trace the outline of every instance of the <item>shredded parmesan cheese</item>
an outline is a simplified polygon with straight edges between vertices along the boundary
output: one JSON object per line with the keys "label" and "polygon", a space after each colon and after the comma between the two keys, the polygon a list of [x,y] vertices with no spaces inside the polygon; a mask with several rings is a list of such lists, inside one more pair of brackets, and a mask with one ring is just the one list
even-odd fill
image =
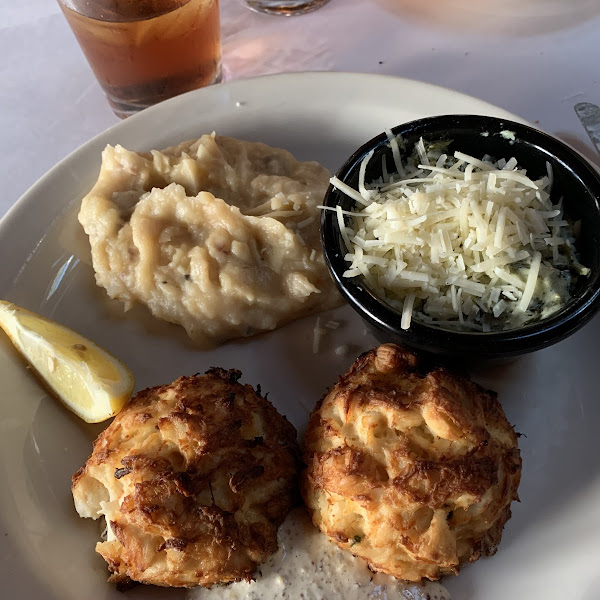
{"label": "shredded parmesan cheese", "polygon": [[[401,313],[401,327],[408,330],[413,316],[422,322],[478,331],[513,328],[557,310],[568,297],[568,270],[585,277],[586,269],[579,264],[572,252],[574,238],[562,213],[562,203],[550,203],[551,169],[548,164],[547,174],[534,181],[519,167],[515,158],[493,161],[487,157],[480,159],[457,151],[452,157],[428,151],[422,139],[416,146],[412,158],[402,165],[400,155],[401,141],[387,133],[397,173],[388,175],[384,160],[383,177],[369,184],[365,181],[366,166],[374,153],[368,153],[360,167],[357,191],[335,178],[330,179],[333,185],[356,201],[358,210],[347,212],[336,206],[337,220],[345,245],[346,277],[362,277],[368,286]],[[551,301],[537,301],[541,288]],[[564,266],[561,272],[552,263]]]}
{"label": "shredded parmesan cheese", "polygon": [[317,317],[314,327],[313,332],[313,339],[312,350],[313,354],[317,354],[320,350],[320,346],[321,338],[325,332],[321,326],[321,318]]}
{"label": "shredded parmesan cheese", "polygon": [[537,279],[541,262],[541,255],[539,252],[535,252],[531,262],[524,291],[518,305],[519,310],[526,311],[533,296],[533,295],[537,281]]}

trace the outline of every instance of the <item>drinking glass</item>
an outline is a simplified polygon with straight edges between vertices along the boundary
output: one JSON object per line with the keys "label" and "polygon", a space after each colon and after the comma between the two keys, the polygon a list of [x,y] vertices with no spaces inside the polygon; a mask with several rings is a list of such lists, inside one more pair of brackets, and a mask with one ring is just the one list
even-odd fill
{"label": "drinking glass", "polygon": [[255,11],[260,12],[287,16],[298,15],[313,11],[325,5],[330,0],[242,0],[247,7]]}
{"label": "drinking glass", "polygon": [[219,9],[218,0],[58,0],[61,8],[115,114],[122,118],[163,100],[187,91],[219,82],[222,78]]}

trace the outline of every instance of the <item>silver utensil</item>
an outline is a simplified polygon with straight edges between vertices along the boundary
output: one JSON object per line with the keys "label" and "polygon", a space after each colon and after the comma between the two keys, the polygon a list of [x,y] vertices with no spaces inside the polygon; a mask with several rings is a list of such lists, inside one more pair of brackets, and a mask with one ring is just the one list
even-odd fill
{"label": "silver utensil", "polygon": [[595,147],[600,154],[600,107],[594,104],[586,102],[575,104],[574,109],[579,119]]}

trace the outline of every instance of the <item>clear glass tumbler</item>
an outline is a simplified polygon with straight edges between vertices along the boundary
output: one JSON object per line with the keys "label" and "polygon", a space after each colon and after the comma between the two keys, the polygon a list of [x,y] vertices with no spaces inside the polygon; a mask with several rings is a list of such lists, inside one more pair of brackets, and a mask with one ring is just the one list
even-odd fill
{"label": "clear glass tumbler", "polygon": [[109,102],[115,114],[122,118],[163,100],[190,90],[221,81],[221,59],[219,3],[215,0],[58,0],[62,10]]}
{"label": "clear glass tumbler", "polygon": [[288,16],[298,15],[313,11],[325,5],[330,0],[241,0],[247,7],[258,12]]}

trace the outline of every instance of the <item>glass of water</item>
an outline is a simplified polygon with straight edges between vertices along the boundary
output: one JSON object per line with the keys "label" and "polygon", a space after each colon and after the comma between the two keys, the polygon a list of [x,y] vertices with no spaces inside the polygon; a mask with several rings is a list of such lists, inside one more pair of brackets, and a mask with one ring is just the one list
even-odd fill
{"label": "glass of water", "polygon": [[241,0],[247,7],[258,12],[287,16],[299,15],[313,11],[325,5],[330,0]]}

